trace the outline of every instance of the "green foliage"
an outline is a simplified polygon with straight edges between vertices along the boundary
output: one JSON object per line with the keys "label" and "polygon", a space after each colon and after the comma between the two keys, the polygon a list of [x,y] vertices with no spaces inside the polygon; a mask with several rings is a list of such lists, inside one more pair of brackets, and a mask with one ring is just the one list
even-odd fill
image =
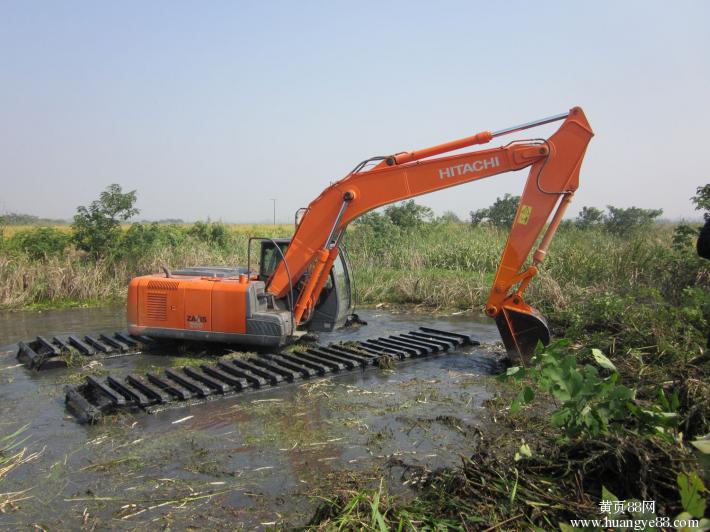
{"label": "green foliage", "polygon": [[122,237],[120,243],[116,250],[116,255],[124,257],[136,257],[149,252],[159,246],[170,248],[176,247],[182,244],[187,238],[186,232],[179,227],[174,225],[162,225],[156,222],[148,224],[138,222],[132,224],[125,232]]}
{"label": "green foliage", "polygon": [[403,229],[410,229],[421,226],[424,223],[431,220],[433,216],[433,211],[428,207],[416,204],[414,200],[410,200],[389,206],[385,209],[384,214],[392,224]]}
{"label": "green foliage", "polygon": [[93,201],[88,208],[84,206],[78,207],[72,226],[74,232],[73,239],[77,248],[86,252],[91,256],[96,258],[108,255],[120,239],[121,234],[120,223],[126,221],[139,212],[134,206],[136,199],[136,191],[123,193],[120,185],[114,184],[108,186],[106,190],[102,192],[98,200]]}
{"label": "green foliage", "polygon": [[590,207],[584,206],[574,221],[575,225],[581,229],[586,229],[590,227],[602,224],[606,218],[605,213],[601,210],[594,207]]}
{"label": "green foliage", "polygon": [[436,218],[436,222],[446,224],[459,224],[463,223],[457,214],[453,211],[447,210],[440,217]]}
{"label": "green foliage", "polygon": [[222,248],[226,247],[229,242],[229,236],[226,226],[222,223],[209,221],[205,222],[197,221],[190,228],[187,233],[190,236],[202,242],[216,245]]}
{"label": "green foliage", "polygon": [[696,189],[696,194],[691,198],[691,202],[695,204],[695,209],[698,210],[704,211],[703,215],[706,222],[710,217],[710,183],[705,185],[701,186]]}
{"label": "green foliage", "polygon": [[8,241],[7,245],[8,249],[25,253],[33,260],[41,260],[51,256],[58,256],[63,253],[70,242],[70,235],[63,232],[52,227],[40,227],[35,229],[20,231],[14,234]]}
{"label": "green foliage", "polygon": [[561,429],[566,437],[573,438],[580,436],[595,437],[623,427],[634,430],[641,434],[657,434],[672,439],[671,429],[675,426],[676,414],[667,410],[678,409],[678,400],[675,396],[669,401],[661,391],[657,402],[647,407],[640,405],[636,400],[635,390],[619,383],[620,376],[614,364],[597,349],[591,349],[595,364],[578,364],[577,356],[568,349],[568,341],[559,341],[546,348],[538,350],[529,368],[517,367],[509,368],[502,378],[520,382],[524,380],[532,384],[523,387],[511,404],[511,412],[517,412],[524,405],[531,403],[535,397],[534,388],[552,396],[558,406],[552,413],[550,418],[552,425]]}
{"label": "green foliage", "polygon": [[38,216],[20,213],[8,213],[0,216],[0,226],[4,225],[8,226],[29,225],[41,225],[46,226],[67,224],[65,220],[58,219],[40,218]]}
{"label": "green foliage", "polygon": [[495,202],[489,207],[470,212],[471,222],[473,226],[478,226],[481,222],[486,221],[497,227],[508,228],[512,227],[520,201],[520,196],[514,196],[507,193],[501,198],[497,198]]}
{"label": "green foliage", "polygon": [[[310,524],[315,524],[321,521],[327,521],[329,525],[329,530],[368,530],[385,532],[393,528],[387,524],[387,509],[391,503],[383,490],[383,482],[381,478],[378,490],[365,490],[349,493],[349,498],[326,499],[327,506],[323,507],[322,513],[317,512]],[[334,512],[338,515],[328,515]]]}
{"label": "green foliage", "polygon": [[390,219],[379,212],[373,210],[357,218],[355,224],[362,227],[366,227],[370,228],[375,232],[379,234],[391,229],[392,225]]}
{"label": "green foliage", "polygon": [[683,223],[676,226],[673,233],[672,242],[674,249],[679,250],[683,250],[693,246],[699,234],[699,229]]}
{"label": "green foliage", "polygon": [[703,494],[708,491],[705,486],[702,480],[694,471],[688,474],[684,473],[678,473],[677,482],[679,489],[681,501],[684,511],[696,518],[701,518],[705,515],[706,503],[705,498]]}
{"label": "green foliage", "polygon": [[705,342],[708,326],[707,318],[710,314],[710,296],[705,289],[681,285],[678,290],[664,294],[656,288],[637,287],[625,293],[602,292],[588,296],[569,308],[550,313],[557,323],[565,327],[567,336],[574,338],[587,338],[589,342],[605,349],[623,352],[630,350],[654,356],[648,360],[670,359],[684,357],[689,353],[696,352]]}
{"label": "green foliage", "polygon": [[648,227],[657,218],[663,214],[662,209],[646,209],[634,207],[624,208],[619,208],[612,206],[607,206],[608,214],[604,221],[605,228],[611,233],[617,235],[626,235],[638,229]]}

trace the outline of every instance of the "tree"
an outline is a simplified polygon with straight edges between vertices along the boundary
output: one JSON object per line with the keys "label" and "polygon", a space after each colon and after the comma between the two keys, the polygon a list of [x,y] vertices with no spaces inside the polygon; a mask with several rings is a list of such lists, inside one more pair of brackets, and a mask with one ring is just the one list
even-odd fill
{"label": "tree", "polygon": [[456,213],[447,209],[442,215],[438,217],[437,221],[441,223],[448,224],[459,224],[463,222]]}
{"label": "tree", "polygon": [[520,201],[520,196],[516,196],[506,193],[502,198],[498,197],[490,207],[470,212],[471,220],[472,225],[476,226],[482,222],[487,220],[492,224],[498,227],[508,228],[512,226]]}
{"label": "tree", "polygon": [[594,207],[583,206],[574,222],[576,226],[582,229],[588,228],[592,226],[599,225],[604,222],[606,217],[603,211]]}
{"label": "tree", "polygon": [[370,227],[376,232],[382,232],[393,226],[389,218],[378,212],[373,210],[357,218],[355,223],[359,225]]}
{"label": "tree", "polygon": [[[673,246],[677,249],[681,250],[690,247],[698,237],[701,228],[689,225],[682,222],[674,229],[673,240]],[[705,221],[710,220],[710,183],[697,188],[694,196],[690,198],[691,202],[695,204],[695,210],[704,210],[703,216]]]}
{"label": "tree", "polygon": [[100,195],[99,199],[92,202],[89,207],[79,206],[72,225],[74,242],[77,248],[86,252],[91,256],[96,258],[108,255],[120,239],[120,223],[128,220],[139,213],[139,210],[134,208],[136,197],[136,190],[124,194],[119,184],[111,184]]}
{"label": "tree", "polygon": [[619,208],[611,206],[606,206],[609,213],[605,220],[604,225],[607,230],[612,233],[618,235],[625,235],[632,231],[649,225],[663,213],[662,209],[646,209],[634,207],[624,208]]}
{"label": "tree", "polygon": [[385,216],[395,225],[402,228],[412,228],[431,220],[433,216],[433,211],[428,207],[416,204],[414,200],[409,200],[396,205],[391,205],[385,209]]}
{"label": "tree", "polygon": [[691,198],[691,202],[695,203],[695,210],[704,210],[703,216],[706,221],[710,219],[710,184],[706,184],[706,185],[698,187],[696,190],[696,195]]}

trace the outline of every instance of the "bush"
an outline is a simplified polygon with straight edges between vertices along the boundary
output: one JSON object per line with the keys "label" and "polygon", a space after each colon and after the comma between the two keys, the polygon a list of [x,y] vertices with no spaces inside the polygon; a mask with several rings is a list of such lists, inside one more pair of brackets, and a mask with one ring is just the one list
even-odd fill
{"label": "bush", "polygon": [[147,253],[158,246],[164,246],[173,248],[183,243],[186,238],[186,233],[177,226],[173,225],[161,225],[155,222],[149,224],[145,224],[137,222],[132,224],[123,235],[118,249],[115,254],[125,257],[133,257]]}
{"label": "bush", "polygon": [[679,403],[677,396],[667,399],[663,391],[659,390],[657,403],[643,406],[637,402],[635,390],[619,383],[620,376],[614,364],[597,349],[591,349],[595,364],[579,364],[576,355],[570,352],[566,341],[559,341],[554,344],[537,351],[530,368],[516,367],[510,368],[501,376],[502,380],[513,379],[519,382],[525,380],[532,384],[523,387],[511,404],[511,413],[515,413],[524,405],[533,401],[535,397],[534,388],[553,397],[558,406],[550,418],[552,425],[561,429],[566,437],[573,438],[583,435],[595,438],[610,431],[633,430],[641,434],[654,434],[661,435],[672,441],[677,415],[671,411],[678,409]]}
{"label": "bush", "polygon": [[229,237],[227,229],[224,224],[217,222],[206,222],[197,221],[187,232],[188,235],[202,242],[211,244],[215,244],[222,248],[226,247],[229,241]]}
{"label": "bush", "polygon": [[682,223],[675,227],[672,239],[672,245],[677,250],[681,250],[692,247],[699,235],[699,229],[691,226],[685,223]]}
{"label": "bush", "polygon": [[61,255],[69,244],[70,240],[70,235],[51,227],[41,227],[36,229],[20,231],[14,234],[7,242],[7,247],[11,250],[15,250],[25,253],[31,258],[35,260],[40,260],[48,257]]}
{"label": "bush", "polygon": [[455,212],[447,210],[440,216],[436,219],[436,222],[446,224],[459,224],[463,223],[459,217]]}
{"label": "bush", "polygon": [[573,338],[584,338],[603,349],[623,353],[633,350],[652,355],[652,359],[662,357],[668,359],[687,356],[691,353],[697,353],[704,343],[708,325],[706,316],[710,315],[710,297],[703,289],[686,287],[678,295],[678,304],[671,301],[654,288],[637,288],[632,294],[601,293],[581,300],[574,307],[553,314],[555,321],[566,329],[566,336]]}
{"label": "bush", "polygon": [[611,206],[607,206],[609,213],[604,222],[604,226],[610,233],[618,235],[626,235],[633,231],[650,226],[655,219],[662,215],[662,209],[646,209],[634,207],[624,208],[619,208]]}
{"label": "bush", "polygon": [[594,207],[590,207],[584,206],[575,220],[575,225],[581,229],[586,229],[592,226],[598,225],[604,222],[606,217],[603,211]]}

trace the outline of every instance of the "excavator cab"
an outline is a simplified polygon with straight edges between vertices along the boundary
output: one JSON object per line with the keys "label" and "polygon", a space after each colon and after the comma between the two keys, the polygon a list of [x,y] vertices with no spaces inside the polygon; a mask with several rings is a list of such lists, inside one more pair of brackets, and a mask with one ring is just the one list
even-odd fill
{"label": "excavator cab", "polygon": [[[338,258],[334,261],[332,269],[315,306],[311,319],[307,323],[306,328],[311,331],[326,332],[343,326],[352,313],[353,307],[353,300],[351,287],[352,271],[345,247],[341,247],[338,254]],[[291,241],[289,238],[275,238],[273,239],[262,239],[261,244],[258,279],[267,283],[276,270],[287,250]],[[305,279],[293,280],[294,301]]]}
{"label": "excavator cab", "polygon": [[272,239],[265,239],[261,240],[261,244],[258,277],[260,281],[266,282],[273,274],[280,263],[288,248],[291,241],[291,238],[276,238]]}

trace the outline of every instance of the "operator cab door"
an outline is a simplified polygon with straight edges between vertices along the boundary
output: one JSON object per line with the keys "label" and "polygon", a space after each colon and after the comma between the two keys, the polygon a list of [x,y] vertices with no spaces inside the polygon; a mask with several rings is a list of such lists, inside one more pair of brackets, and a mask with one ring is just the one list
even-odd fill
{"label": "operator cab door", "polygon": [[343,326],[353,310],[351,272],[349,259],[346,250],[341,247],[331,270],[328,280],[325,285],[308,326],[308,330],[319,331],[329,331]]}
{"label": "operator cab door", "polygon": [[[344,325],[348,316],[352,313],[353,304],[351,286],[351,269],[349,260],[345,249],[341,247],[318,301],[312,317],[306,325],[307,330],[320,331],[330,331]],[[282,255],[274,244],[278,245],[284,255],[290,243],[290,239],[261,240],[259,279],[265,282],[272,276],[282,259]],[[294,301],[302,287],[306,276],[300,279],[293,279]]]}

